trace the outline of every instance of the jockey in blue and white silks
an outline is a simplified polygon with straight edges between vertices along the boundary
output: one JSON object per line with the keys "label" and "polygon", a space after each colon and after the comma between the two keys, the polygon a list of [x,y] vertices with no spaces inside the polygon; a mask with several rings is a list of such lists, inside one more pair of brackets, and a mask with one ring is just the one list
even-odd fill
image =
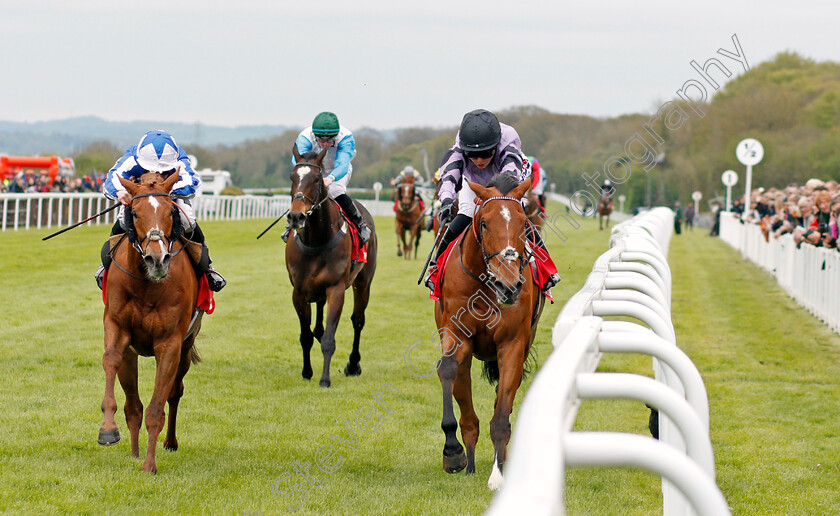
{"label": "jockey in blue and white silks", "polygon": [[[111,235],[126,233],[125,207],[130,205],[132,199],[125,187],[120,183],[119,178],[136,181],[146,172],[156,172],[166,177],[178,173],[179,179],[173,186],[171,194],[179,207],[180,221],[188,238],[193,242],[200,243],[206,252],[205,237],[197,222],[189,199],[194,197],[201,184],[200,178],[193,169],[186,152],[178,146],[173,137],[165,131],[148,131],[135,146],[130,147],[109,171],[102,188],[104,194],[107,198],[118,201],[122,204],[118,218],[111,231]],[[206,269],[198,271],[206,275],[210,289],[219,292],[225,285],[227,281],[211,266],[208,252]],[[101,290],[105,266],[101,265],[94,276]]]}
{"label": "jockey in blue and white silks", "polygon": [[[180,177],[173,187],[172,194],[177,197],[175,201],[183,211],[181,221],[185,231],[189,232],[196,224],[194,212],[188,200],[194,197],[201,184],[200,178],[193,169],[186,152],[177,145],[172,137],[163,131],[151,131],[143,136],[138,144],[129,148],[109,171],[103,185],[103,192],[108,199],[117,200],[120,192],[127,192],[120,182],[119,177],[129,180],[136,180],[146,172],[158,172],[163,174],[178,173]],[[120,220],[124,220],[125,205],[120,210]]]}
{"label": "jockey in blue and white silks", "polygon": [[[325,147],[328,149],[322,162],[324,183],[328,190],[329,197],[335,200],[354,225],[358,228],[361,245],[365,245],[370,238],[371,232],[352,200],[347,194],[347,186],[352,175],[352,160],[356,154],[356,144],[355,139],[351,131],[345,127],[340,125],[336,115],[331,112],[320,112],[314,119],[312,125],[301,131],[296,140],[295,144],[300,155],[310,151],[320,153]],[[286,230],[282,237],[286,242],[291,231],[291,225],[287,225]],[[296,165],[296,161],[293,155],[291,164]]]}

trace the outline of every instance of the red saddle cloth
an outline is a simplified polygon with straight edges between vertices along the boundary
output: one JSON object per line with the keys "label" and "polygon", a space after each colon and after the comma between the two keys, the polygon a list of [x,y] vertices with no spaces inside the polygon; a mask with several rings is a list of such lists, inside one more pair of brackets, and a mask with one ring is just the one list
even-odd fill
{"label": "red saddle cloth", "polygon": [[[215,309],[214,293],[210,290],[208,281],[205,274],[199,278],[197,305],[195,306],[208,314],[212,314]],[[103,303],[107,303],[107,284],[108,270],[106,270],[103,275],[102,295]]]}
{"label": "red saddle cloth", "polygon": [[443,278],[450,254],[455,245],[463,238],[463,234],[450,243],[437,260],[437,268],[432,273],[429,278],[433,283],[435,287],[433,291],[430,293],[429,298],[439,302],[442,296],[441,287]]}
{"label": "red saddle cloth", "polygon": [[[538,246],[533,246],[533,260],[531,261],[532,275],[533,282],[541,289],[551,275],[557,273],[557,268],[547,251]],[[437,261],[439,265],[437,269],[433,271],[429,278],[435,286],[434,290],[430,293],[429,298],[439,302],[442,294],[441,289],[442,282],[449,257],[454,246],[463,237],[463,233],[460,237],[448,245]],[[553,303],[554,299],[549,289],[541,293]]]}
{"label": "red saddle cloth", "polygon": [[[425,204],[422,198],[418,196],[417,198],[419,202],[421,210],[421,211],[425,211]],[[392,208],[395,213],[397,212],[399,204],[399,200],[395,201],[393,206]]]}
{"label": "red saddle cloth", "polygon": [[349,218],[344,212],[336,201],[332,200],[333,203],[340,212],[346,223],[351,236],[352,243],[351,256],[351,262],[367,263],[367,256],[368,246],[367,242],[364,246],[359,246],[359,236],[357,227],[351,222]]}

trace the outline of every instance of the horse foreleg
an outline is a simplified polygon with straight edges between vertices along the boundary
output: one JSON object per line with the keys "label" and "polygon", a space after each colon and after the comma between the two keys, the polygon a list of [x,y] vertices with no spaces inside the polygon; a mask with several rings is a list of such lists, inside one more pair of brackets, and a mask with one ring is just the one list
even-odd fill
{"label": "horse foreleg", "polygon": [[414,244],[414,258],[416,261],[420,242],[421,233],[420,229],[421,225],[419,223],[412,227],[412,240]]}
{"label": "horse foreleg", "polygon": [[467,459],[463,447],[457,439],[456,431],[458,425],[454,415],[453,398],[453,385],[458,373],[458,363],[454,357],[445,355],[441,357],[438,369],[438,375],[441,383],[443,398],[443,413],[441,427],[445,436],[445,442],[443,452],[443,461],[442,465],[445,472],[450,473],[460,472],[467,464]]}
{"label": "horse foreleg", "polygon": [[495,490],[500,488],[503,482],[502,470],[506,457],[506,448],[509,442],[511,433],[510,417],[516,392],[521,382],[525,357],[522,353],[521,349],[528,349],[524,342],[521,345],[517,342],[508,346],[509,350],[500,350],[498,354],[499,376],[499,382],[497,386],[494,415],[490,422],[490,434],[494,447],[494,463],[492,473],[488,480],[488,489]]}
{"label": "horse foreleg", "polygon": [[195,333],[183,344],[183,349],[189,350],[182,354],[180,360],[175,380],[168,398],[169,414],[167,429],[167,433],[164,442],[164,448],[171,451],[176,451],[178,448],[178,443],[176,435],[176,429],[177,413],[179,402],[184,392],[184,388],[183,379],[190,368],[192,356],[192,348],[195,337]]}
{"label": "horse foreleg", "polygon": [[307,380],[311,379],[313,373],[310,358],[310,351],[313,344],[313,334],[310,327],[311,321],[311,308],[310,304],[304,295],[295,288],[292,298],[294,306],[300,322],[300,343],[302,348],[303,362],[302,377]]}
{"label": "horse foreleg", "polygon": [[324,334],[321,340],[321,348],[324,361],[322,375],[319,384],[322,387],[329,387],[331,383],[330,378],[330,365],[331,359],[335,351],[335,335],[343,307],[345,290],[343,282],[327,289],[327,303],[328,307],[326,323]]}
{"label": "horse foreleg", "polygon": [[145,423],[148,434],[147,454],[142,468],[144,472],[157,473],[155,458],[156,448],[159,435],[163,428],[165,417],[164,405],[171,393],[176,379],[176,374],[180,365],[182,336],[177,335],[155,345],[156,370],[154,390],[145,415]]}
{"label": "horse foreleg", "polygon": [[354,331],[354,337],[351,354],[344,370],[345,376],[353,376],[360,375],[362,371],[360,365],[360,336],[365,324],[365,311],[369,300],[370,286],[369,282],[360,287],[354,284],[353,288],[354,294],[354,309],[351,317],[351,321]]}
{"label": "horse foreleg", "polygon": [[125,355],[121,366],[118,372],[119,379],[126,396],[124,411],[126,420],[130,433],[131,456],[135,457],[139,457],[139,433],[142,422],[143,412],[143,405],[138,393],[138,379],[137,354],[128,349],[124,354]]}
{"label": "horse foreleg", "polygon": [[401,249],[400,239],[402,238],[403,228],[401,223],[397,220],[395,224],[396,241],[397,251],[397,256],[399,257],[403,256],[402,247]]}
{"label": "horse foreleg", "polygon": [[102,360],[103,369],[106,377],[104,397],[101,406],[103,414],[103,421],[99,429],[98,442],[101,446],[115,444],[120,441],[120,434],[114,417],[117,407],[114,392],[115,380],[123,360],[123,353],[128,344],[130,336],[127,332],[121,331],[116,323],[106,315],[104,322],[104,343],[105,349]]}
{"label": "horse foreleg", "polygon": [[460,420],[461,433],[466,452],[467,465],[466,466],[466,474],[471,474],[475,473],[475,450],[479,435],[479,421],[474,409],[471,390],[471,368],[472,358],[467,356],[460,362],[453,388],[453,394],[459,405],[461,415]]}
{"label": "horse foreleg", "polygon": [[314,337],[320,341],[323,335],[324,331],[323,316],[326,299],[325,298],[316,302],[316,317],[315,326],[312,332]]}

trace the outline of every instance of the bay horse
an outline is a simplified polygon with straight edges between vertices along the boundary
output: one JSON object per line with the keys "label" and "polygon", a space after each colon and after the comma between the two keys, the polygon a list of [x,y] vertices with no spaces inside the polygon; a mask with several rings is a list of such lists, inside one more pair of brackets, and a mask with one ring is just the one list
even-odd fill
{"label": "bay horse", "polygon": [[[376,269],[377,241],[373,219],[367,210],[357,201],[355,205],[373,232],[367,246],[367,263],[351,262],[352,239],[347,222],[342,216],[336,203],[329,198],[322,174],[322,161],[326,153],[326,148],[317,154],[313,151],[300,155],[296,145],[292,145],[296,163],[291,173],[292,189],[292,202],[288,219],[294,231],[286,246],[285,254],[287,271],[293,287],[292,301],[300,322],[300,342],[303,353],[302,377],[307,380],[311,379],[313,372],[310,360],[310,351],[315,337],[319,340],[324,360],[322,373],[319,384],[323,387],[330,387],[330,363],[335,350],[335,334],[344,304],[345,290],[352,285],[354,294],[354,307],[351,320],[354,331],[352,351],[344,370],[344,375],[353,376],[361,374],[359,345],[361,332],[365,324],[365,312],[369,299],[371,283]],[[317,311],[314,329],[310,329],[311,321],[311,305],[314,301]],[[328,309],[325,326],[323,320],[325,303]]]}
{"label": "bay horse", "polygon": [[[406,176],[402,183],[396,184],[396,211],[395,222],[397,238],[397,256],[405,255],[406,260],[411,259],[411,250],[414,249],[414,256],[416,260],[421,236],[420,231],[424,224],[425,214],[416,193],[415,180],[414,176]],[[406,242],[406,235],[409,236]]]}
{"label": "bay horse", "polygon": [[[525,362],[535,337],[537,325],[545,301],[533,279],[529,264],[530,252],[525,244],[526,216],[520,200],[530,184],[529,179],[517,186],[515,178],[497,174],[486,187],[470,182],[478,207],[472,222],[452,249],[441,287],[441,301],[435,305],[435,319],[440,337],[442,355],[437,367],[443,395],[443,414],[441,426],[444,433],[443,468],[447,473],[457,473],[466,467],[467,474],[475,473],[475,449],[479,434],[479,421],[473,407],[470,372],[473,357],[484,362],[484,374],[491,383],[497,383],[494,414],[490,422],[490,436],[494,446],[494,465],[487,486],[494,491],[502,485],[502,470],[511,433],[510,417],[516,392],[523,378]],[[460,406],[460,426],[466,452],[456,437],[457,426],[452,400],[453,396]]]}
{"label": "bay horse", "polygon": [[604,229],[604,220],[606,223],[606,228],[609,229],[610,219],[610,215],[613,210],[613,204],[609,195],[604,193],[599,201],[597,209],[599,217],[599,229],[602,230]]}
{"label": "bay horse", "polygon": [[118,376],[126,397],[124,411],[130,434],[132,456],[139,457],[138,437],[143,413],[143,405],[138,394],[138,356],[154,356],[156,363],[154,390],[145,415],[145,424],[149,436],[146,456],[142,468],[144,472],[157,473],[155,455],[158,438],[165,422],[164,403],[169,403],[169,421],[163,448],[177,451],[176,420],[179,401],[184,392],[183,379],[192,364],[201,360],[193,344],[200,328],[202,311],[195,311],[199,284],[191,261],[179,237],[183,231],[177,206],[169,195],[179,176],[176,172],[164,180],[158,173],[147,173],[142,176],[139,184],[120,178],[121,182],[132,198],[125,210],[129,229],[126,236],[132,245],[116,245],[108,272],[105,293],[103,366],[106,378],[105,395],[101,406],[104,418],[99,431],[98,444],[107,445],[118,443],[120,436],[114,417],[117,407],[114,393],[115,377]]}
{"label": "bay horse", "polygon": [[536,229],[541,232],[545,219],[544,215],[538,195],[534,192],[532,187],[529,187],[524,197],[523,206],[527,218]]}

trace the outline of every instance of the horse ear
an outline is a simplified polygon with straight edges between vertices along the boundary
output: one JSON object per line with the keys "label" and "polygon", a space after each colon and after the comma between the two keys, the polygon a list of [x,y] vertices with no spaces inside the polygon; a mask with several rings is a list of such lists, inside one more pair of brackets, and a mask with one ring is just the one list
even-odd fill
{"label": "horse ear", "polygon": [[477,183],[472,182],[467,180],[468,184],[475,194],[478,199],[485,200],[493,196],[492,195],[489,190],[489,189],[482,186]]}
{"label": "horse ear", "polygon": [[320,164],[324,158],[327,152],[330,147],[325,146],[321,151],[316,158],[316,163]]}
{"label": "horse ear", "polygon": [[533,180],[532,175],[529,174],[520,184],[509,193],[509,196],[516,199],[520,199],[525,196],[528,189],[531,185]]}
{"label": "horse ear", "polygon": [[162,184],[164,192],[170,192],[175,184],[179,180],[180,176],[179,172],[177,171],[169,176]]}
{"label": "horse ear", "polygon": [[299,152],[296,143],[294,143],[293,146],[293,155],[295,159],[296,163],[301,161],[302,157]]}
{"label": "horse ear", "polygon": [[118,176],[118,178],[121,184],[125,187],[129,194],[133,197],[136,195],[137,191],[138,185],[132,181]]}

